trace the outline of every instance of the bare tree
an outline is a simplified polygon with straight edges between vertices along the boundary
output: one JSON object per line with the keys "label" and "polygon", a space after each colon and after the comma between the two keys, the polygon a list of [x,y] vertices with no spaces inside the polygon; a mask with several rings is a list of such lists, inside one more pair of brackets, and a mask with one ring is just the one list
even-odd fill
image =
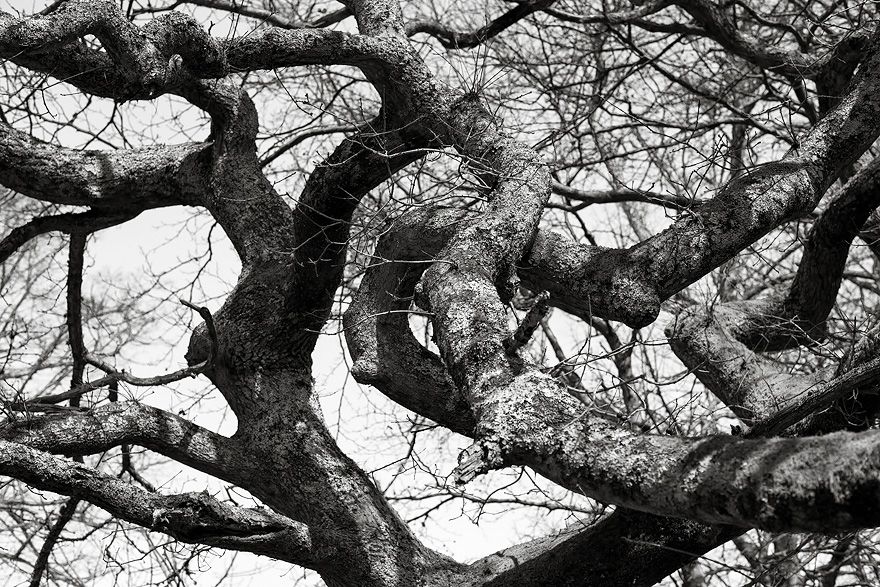
{"label": "bare tree", "polygon": [[[161,6],[134,1],[58,0],[36,12],[0,13],[0,45],[8,94],[0,124],[0,182],[3,186],[2,292],[4,421],[0,422],[0,474],[8,477],[5,562],[30,572],[31,584],[89,581],[51,560],[79,536],[111,537],[120,527],[135,533],[142,553],[155,551],[158,534],[197,546],[167,565],[168,582],[183,582],[202,546],[253,553],[314,570],[327,585],[651,585],[661,581],[706,585],[735,568],[764,585],[834,585],[838,580],[873,581],[875,533],[880,521],[878,261],[880,160],[873,145],[880,134],[880,38],[877,3],[677,0],[581,3],[547,0],[401,4],[396,0],[349,0],[342,6],[280,1],[183,0]],[[414,447],[424,437],[441,444],[454,433],[470,439],[454,470],[432,471],[434,488],[382,485],[342,449],[317,400],[312,356],[320,337],[342,327],[354,377],[410,412],[406,462],[423,465]],[[191,236],[205,247],[186,286],[165,287],[161,271],[110,296],[83,287],[91,246],[100,246],[100,232],[130,222],[147,210],[195,207]],[[455,561],[415,528],[450,500],[583,513],[564,530],[518,543],[478,561]],[[194,378],[206,379],[236,417],[231,436],[197,424],[182,410],[156,408],[133,393]],[[184,368],[137,377],[126,368],[122,350],[144,342],[161,319],[195,315]],[[254,508],[217,493],[162,490],[151,454],[194,469],[254,497]],[[235,282],[212,312],[199,281],[212,258],[214,226],[219,226],[242,266]],[[485,474],[512,467],[545,493],[487,494],[474,489]],[[727,542],[720,566],[699,557]],[[343,134],[317,165],[309,157]]]}

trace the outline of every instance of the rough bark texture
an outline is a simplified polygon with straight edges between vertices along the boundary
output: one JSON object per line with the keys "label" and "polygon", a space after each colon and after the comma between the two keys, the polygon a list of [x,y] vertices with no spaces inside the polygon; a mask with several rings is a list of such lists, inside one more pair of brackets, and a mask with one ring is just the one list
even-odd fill
{"label": "rough bark texture", "polygon": [[[793,375],[763,352],[813,346],[826,335],[852,242],[872,235],[869,218],[879,203],[878,158],[850,173],[880,135],[880,36],[860,29],[825,52],[773,46],[740,27],[728,7],[705,0],[637,3],[635,9],[592,17],[556,12],[551,1],[523,1],[476,31],[460,32],[435,22],[406,23],[397,0],[350,0],[346,5],[359,33],[299,28],[277,18],[255,33],[217,40],[198,22],[175,11],[136,25],[110,1],[68,0],[43,16],[0,15],[0,55],[22,67],[63,79],[86,94],[122,101],[175,93],[211,118],[211,136],[201,143],[101,151],[62,148],[0,122],[0,183],[19,194],[51,204],[90,208],[36,217],[0,240],[2,262],[36,236],[52,231],[68,232],[85,246],[85,234],[126,221],[144,210],[176,204],[205,208],[229,237],[243,266],[235,286],[212,319],[216,341],[204,325],[193,334],[187,354],[223,396],[240,424],[230,439],[203,429],[179,416],[130,401],[78,409],[82,380],[61,398],[76,398],[71,409],[39,415],[25,412],[40,399],[10,404],[14,415],[0,424],[0,474],[93,503],[122,519],[187,542],[253,552],[314,569],[331,586],[488,585],[650,585],[747,528],[832,533],[880,526],[880,431],[865,431],[874,415],[866,398],[856,424],[834,416],[880,378],[875,335],[856,345],[839,366]],[[448,48],[474,47],[537,14],[567,22],[619,24],[705,36],[751,66],[788,78],[807,78],[834,94],[805,116],[813,122],[778,161],[749,167],[743,162],[744,123],[737,118],[735,166],[712,198],[660,197],[626,188],[590,196],[559,183],[541,153],[514,137],[472,91],[446,86],[407,36],[426,32]],[[365,472],[339,449],[322,417],[312,380],[312,352],[346,274],[352,221],[363,198],[406,166],[443,149],[461,159],[480,184],[481,205],[468,209],[422,205],[389,221],[343,319],[355,377],[406,408],[474,441],[462,455],[455,475],[461,483],[501,466],[526,465],[563,487],[619,508],[594,524],[515,546],[466,566],[422,545]],[[656,320],[662,304],[784,223],[813,213],[832,183],[848,180],[826,204],[808,233],[797,274],[762,298],[683,308],[667,331],[674,354],[749,428],[747,436],[691,437],[641,432],[569,394],[564,381],[532,362],[523,348],[547,309],[535,310],[513,345],[507,305],[522,284],[542,300],[588,322],[600,317],[643,328]],[[344,139],[309,178],[292,208],[266,177],[256,149],[260,113],[232,73],[313,65],[356,66],[383,99],[379,116]],[[635,201],[668,204],[683,212],[664,230],[627,249],[582,244],[539,226],[552,192],[589,203]],[[77,457],[136,444],[246,489],[268,509],[243,509],[201,494],[161,495],[56,455]],[[439,356],[420,344],[408,326],[413,303],[431,316]],[[674,6],[694,21],[688,28],[643,20]],[[79,313],[70,318],[74,364],[85,364]],[[620,371],[631,373],[628,353],[616,362]],[[87,34],[99,39],[101,51],[82,41]],[[627,409],[639,408],[628,386]],[[123,375],[107,369],[108,383]]]}

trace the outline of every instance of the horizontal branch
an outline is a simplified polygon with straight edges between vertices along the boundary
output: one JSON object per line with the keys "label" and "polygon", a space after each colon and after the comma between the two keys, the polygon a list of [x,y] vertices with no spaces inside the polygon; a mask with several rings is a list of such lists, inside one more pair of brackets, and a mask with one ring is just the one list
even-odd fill
{"label": "horizontal branch", "polygon": [[552,193],[574,200],[592,204],[618,203],[625,202],[642,202],[666,206],[680,210],[694,209],[701,201],[676,195],[643,190],[631,189],[594,190],[587,191],[576,189],[558,182],[552,182]]}
{"label": "horizontal branch", "polygon": [[[277,27],[263,28],[234,39],[215,39],[198,23],[182,13],[172,12],[156,17],[140,28],[132,24],[112,2],[101,0],[75,0],[64,4],[71,7],[67,12],[59,10],[46,17],[15,17],[0,13],[0,55],[21,66],[43,73],[70,84],[89,94],[124,101],[136,99],[152,99],[163,93],[184,94],[194,79],[223,77],[228,71],[246,71],[315,64],[343,64],[382,67],[388,54],[385,44],[368,37],[323,29],[301,29],[287,30]],[[97,50],[78,40],[94,31],[108,51]],[[322,19],[330,22],[348,15],[338,10]]]}
{"label": "horizontal branch", "polygon": [[853,367],[845,373],[822,385],[817,385],[807,390],[786,406],[769,417],[756,423],[749,431],[748,435],[752,437],[778,435],[791,426],[829,406],[864,386],[876,387],[880,380],[880,358],[875,358],[862,364]]}
{"label": "horizontal branch", "polygon": [[312,547],[309,527],[266,510],[236,507],[219,501],[204,492],[164,496],[152,493],[83,465],[17,443],[0,440],[0,474],[18,479],[36,488],[81,498],[98,506],[119,518],[155,531],[160,531],[182,541],[266,555],[281,560],[313,568],[317,559]]}
{"label": "horizontal branch", "polygon": [[182,304],[196,311],[204,321],[209,340],[209,347],[207,356],[204,361],[170,373],[148,377],[137,377],[118,370],[86,352],[83,356],[84,362],[92,365],[108,374],[113,380],[127,383],[134,386],[145,387],[164,385],[190,377],[194,377],[204,372],[212,367],[219,352],[219,343],[216,329],[212,315],[206,307],[200,307],[184,300],[179,300]]}
{"label": "horizontal branch", "polygon": [[134,218],[140,211],[113,211],[91,210],[83,213],[67,213],[35,218],[23,225],[15,228],[0,242],[0,263],[4,262],[16,251],[31,239],[49,232],[80,233],[89,233],[123,223]]}
{"label": "horizontal branch", "polygon": [[169,11],[183,5],[191,5],[214,9],[256,19],[262,23],[286,29],[319,28],[337,23],[351,14],[347,8],[340,9],[327,14],[311,22],[301,22],[292,20],[275,11],[265,10],[261,8],[226,0],[176,0],[172,3],[159,7],[148,6],[134,10],[134,14],[143,14]]}
{"label": "horizontal branch", "polygon": [[465,481],[484,471],[508,465],[528,465],[558,484],[598,500],[654,514],[775,531],[810,531],[832,532],[880,526],[880,495],[875,491],[880,478],[880,432],[840,433],[793,439],[742,439],[735,437],[684,438],[635,433],[588,414],[577,400],[559,393],[556,381],[540,374],[527,373],[501,388],[493,398],[493,405],[484,407],[482,439],[462,454],[457,472]]}
{"label": "horizontal branch", "polygon": [[180,417],[160,409],[135,402],[119,402],[83,411],[67,411],[39,416],[28,414],[19,419],[7,420],[0,425],[0,439],[21,443],[43,451],[72,456],[95,454],[123,444],[132,444],[144,447],[211,475],[238,484],[248,479],[250,467],[248,461],[234,440],[212,432]]}
{"label": "horizontal branch", "polygon": [[451,29],[438,22],[424,20],[406,24],[406,34],[410,36],[419,33],[427,33],[438,40],[446,49],[462,49],[475,47],[496,36],[511,26],[533,13],[542,10],[552,4],[554,0],[524,0],[500,16],[495,18],[487,24],[471,32],[462,32]]}
{"label": "horizontal branch", "polygon": [[[53,203],[112,208],[119,212],[175,205],[193,205],[199,202],[206,189],[208,144],[200,143],[107,151],[91,151],[65,148],[41,141],[0,122],[0,184],[32,198]],[[89,217],[70,215],[61,218],[89,220]]]}
{"label": "horizontal branch", "polygon": [[359,130],[358,126],[349,124],[344,125],[335,125],[312,128],[299,133],[285,141],[260,160],[261,167],[265,167],[282,155],[297,145],[310,138],[317,136],[339,133],[351,133]]}
{"label": "horizontal branch", "polygon": [[245,36],[231,39],[222,43],[231,69],[237,71],[245,71],[317,64],[328,65],[383,66],[388,55],[386,46],[380,41],[364,36],[323,29],[308,29],[286,30],[275,28],[268,28],[255,31]]}

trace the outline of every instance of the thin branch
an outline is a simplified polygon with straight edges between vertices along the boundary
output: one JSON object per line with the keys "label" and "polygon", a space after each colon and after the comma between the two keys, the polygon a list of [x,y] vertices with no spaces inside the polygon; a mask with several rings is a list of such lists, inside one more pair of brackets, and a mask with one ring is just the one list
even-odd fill
{"label": "thin branch", "polygon": [[554,193],[574,200],[592,204],[631,202],[643,202],[661,205],[679,210],[686,210],[695,208],[700,202],[691,198],[675,195],[643,190],[629,189],[603,190],[594,190],[588,191],[576,189],[558,182],[553,182],[551,187]]}
{"label": "thin branch", "polygon": [[277,11],[271,11],[247,5],[243,2],[229,2],[225,0],[178,0],[168,5],[159,7],[148,6],[134,10],[134,14],[156,13],[170,11],[182,5],[187,4],[220,10],[260,20],[263,24],[269,24],[280,28],[287,29],[322,28],[340,22],[352,14],[348,8],[342,8],[329,13],[311,22],[298,22],[285,17]]}
{"label": "thin branch", "polygon": [[115,381],[121,381],[134,386],[146,387],[150,386],[163,385],[184,379],[188,377],[194,377],[212,367],[218,352],[219,344],[213,318],[209,310],[205,307],[200,307],[181,299],[180,303],[194,310],[202,317],[205,322],[211,344],[208,357],[203,361],[195,365],[166,374],[149,377],[136,377],[123,371],[119,371],[110,365],[91,355],[86,354],[85,361],[108,374]]}
{"label": "thin branch", "polygon": [[29,585],[32,587],[39,587],[43,575],[48,565],[48,560],[51,553],[60,536],[63,529],[72,518],[80,501],[78,497],[72,497],[65,502],[59,511],[58,517],[52,526],[39,552],[33,568]]}
{"label": "thin branch", "polygon": [[410,36],[419,33],[426,33],[434,37],[447,49],[462,49],[475,47],[490,39],[524,18],[535,12],[540,11],[552,4],[554,0],[528,0],[518,4],[514,7],[477,30],[470,32],[463,32],[455,31],[438,22],[424,20],[406,25],[406,33]]}
{"label": "thin branch", "polygon": [[[85,350],[83,338],[82,317],[82,277],[84,262],[84,256],[87,233],[81,232],[75,232],[70,235],[68,275],[67,280],[67,314],[66,318],[69,342],[73,359],[71,382],[71,389],[82,385],[85,366]],[[78,407],[80,395],[70,397],[70,407]]]}
{"label": "thin branch", "polygon": [[140,213],[140,209],[128,211],[92,210],[82,213],[68,213],[34,218],[25,224],[15,228],[0,242],[0,263],[5,261],[28,241],[40,235],[50,232],[57,231],[70,234],[76,231],[92,232],[123,223],[135,217]]}
{"label": "thin branch", "polygon": [[298,134],[286,141],[265,157],[260,160],[260,166],[264,167],[297,145],[309,138],[316,136],[338,133],[343,133],[356,132],[360,127],[353,125],[335,125],[310,129]]}
{"label": "thin branch", "polygon": [[524,318],[515,331],[504,342],[505,351],[509,354],[514,354],[520,349],[528,343],[535,331],[541,324],[541,322],[550,310],[550,306],[548,302],[550,295],[548,291],[542,291],[536,295],[536,299]]}

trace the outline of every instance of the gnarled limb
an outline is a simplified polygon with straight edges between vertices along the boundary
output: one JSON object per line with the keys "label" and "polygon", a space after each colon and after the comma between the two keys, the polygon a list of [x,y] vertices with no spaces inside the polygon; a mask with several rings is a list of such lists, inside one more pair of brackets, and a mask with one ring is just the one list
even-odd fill
{"label": "gnarled limb", "polygon": [[[778,162],[759,166],[727,183],[714,198],[704,203],[692,213],[680,216],[670,228],[627,250],[584,248],[571,248],[557,258],[547,254],[560,249],[559,245],[548,247],[537,238],[530,257],[538,265],[557,265],[559,274],[570,274],[574,287],[563,293],[574,314],[590,310],[596,315],[638,327],[649,324],[657,317],[660,302],[707,273],[784,221],[812,210],[840,172],[856,160],[880,134],[878,91],[880,87],[880,57],[876,37],[845,98],[800,140],[799,145]],[[529,267],[525,270],[533,275],[542,288],[556,294],[561,288],[543,280],[540,270]],[[559,242],[562,237],[550,237]]]}
{"label": "gnarled limb", "polygon": [[361,199],[373,189],[405,166],[423,156],[423,152],[416,147],[425,140],[405,131],[388,129],[385,118],[381,115],[357,134],[342,141],[330,156],[310,175],[294,209],[293,228],[296,245],[292,255],[292,266],[285,303],[290,313],[301,316],[301,328],[316,334],[327,320],[336,290],[341,282],[350,233],[352,216]]}
{"label": "gnarled limb", "polygon": [[492,431],[463,453],[458,471],[464,481],[489,468],[515,464],[528,465],[559,484],[599,500],[656,514],[779,531],[806,531],[871,527],[880,523],[880,504],[877,500],[876,479],[880,453],[880,432],[838,433],[812,438],[743,440],[732,437],[684,438],[634,433],[588,414],[576,400],[558,394],[556,381],[528,372],[503,388],[504,396],[493,398],[498,404],[491,405]]}
{"label": "gnarled limb", "polygon": [[65,460],[18,443],[0,440],[0,474],[15,477],[35,487],[67,495],[74,495],[93,503],[122,519],[156,531],[160,531],[182,541],[262,554],[313,568],[318,561],[308,526],[264,510],[239,508],[218,501],[206,493],[194,493],[165,496],[149,492],[80,464]]}
{"label": "gnarled limb", "polygon": [[212,432],[175,415],[156,408],[135,402],[119,402],[83,411],[70,411],[42,416],[24,415],[19,419],[5,421],[0,428],[0,438],[44,451],[72,456],[96,454],[123,444],[131,444],[141,446],[202,471],[240,485],[248,478],[252,465],[235,441]]}
{"label": "gnarled limb", "polygon": [[879,162],[875,159],[850,180],[814,224],[807,238],[803,255],[794,280],[773,291],[764,299],[734,302],[703,308],[691,308],[683,312],[667,329],[672,349],[706,386],[748,424],[759,423],[764,432],[778,432],[783,423],[791,424],[816,409],[839,399],[854,387],[831,382],[831,372],[802,375],[781,372],[773,362],[760,356],[756,350],[787,348],[824,337],[826,319],[834,304],[841,281],[850,244],[880,200],[878,185]]}
{"label": "gnarled limb", "polygon": [[110,151],[85,151],[54,146],[34,138],[0,122],[0,184],[36,199],[59,204],[71,204],[113,209],[115,213],[173,205],[194,205],[204,193],[208,145],[200,143]]}
{"label": "gnarled limb", "polygon": [[142,29],[134,25],[114,3],[104,0],[68,0],[56,10],[46,15],[18,18],[0,12],[0,55],[29,64],[48,53],[63,49],[88,34],[95,35],[118,70],[126,97],[144,94],[149,98],[172,79],[180,77],[179,64],[171,57],[177,55],[188,69],[199,76],[220,77],[226,74],[224,54],[217,43],[192,18],[179,13],[173,13],[156,18]]}

